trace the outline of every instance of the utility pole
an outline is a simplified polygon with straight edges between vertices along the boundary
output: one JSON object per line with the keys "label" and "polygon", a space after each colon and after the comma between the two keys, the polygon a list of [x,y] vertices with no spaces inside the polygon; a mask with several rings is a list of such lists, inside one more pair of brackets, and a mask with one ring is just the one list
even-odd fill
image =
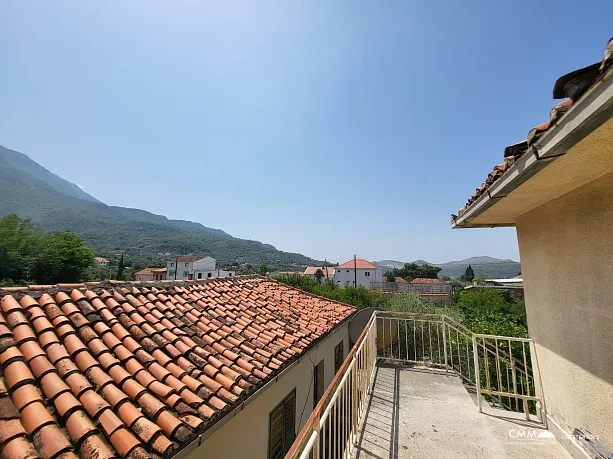
{"label": "utility pole", "polygon": [[178,257],[176,257],[175,262],[174,281],[175,280],[177,279],[178,263]]}
{"label": "utility pole", "polygon": [[324,260],[324,264],[325,270],[326,278],[328,281],[328,267],[327,260]]}
{"label": "utility pole", "polygon": [[358,256],[354,255],[354,287],[357,288],[357,257]]}

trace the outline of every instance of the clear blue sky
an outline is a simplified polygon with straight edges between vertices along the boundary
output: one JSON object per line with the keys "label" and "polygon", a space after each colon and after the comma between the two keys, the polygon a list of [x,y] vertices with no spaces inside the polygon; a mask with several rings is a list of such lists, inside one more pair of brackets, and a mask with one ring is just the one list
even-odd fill
{"label": "clear blue sky", "polygon": [[355,254],[371,259],[447,261],[477,255],[518,259],[515,229],[450,230],[449,218],[502,159],[504,146],[523,140],[531,127],[548,119],[553,82],[564,73],[600,60],[612,32],[613,2],[537,1],[283,1],[206,2],[116,1],[1,1],[0,8],[0,144],[22,152],[108,204],[141,208],[170,217],[192,220],[224,230],[237,237],[255,239],[321,259],[342,261]]}

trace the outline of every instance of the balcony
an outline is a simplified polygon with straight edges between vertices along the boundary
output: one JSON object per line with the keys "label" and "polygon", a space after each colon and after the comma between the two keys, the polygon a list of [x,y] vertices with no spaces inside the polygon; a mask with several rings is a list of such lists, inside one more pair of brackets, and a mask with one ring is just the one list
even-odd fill
{"label": "balcony", "polygon": [[475,334],[457,322],[443,315],[436,315],[378,312],[373,315],[288,453],[287,458],[356,458],[522,457],[571,458],[570,454],[556,441],[543,423],[544,409],[534,344],[531,339]]}

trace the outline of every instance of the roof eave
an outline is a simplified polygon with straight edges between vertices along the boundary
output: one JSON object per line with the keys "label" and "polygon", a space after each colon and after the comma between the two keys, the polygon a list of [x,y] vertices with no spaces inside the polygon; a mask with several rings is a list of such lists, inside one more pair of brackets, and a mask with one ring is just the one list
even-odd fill
{"label": "roof eave", "polygon": [[510,193],[568,151],[575,145],[608,120],[613,116],[613,68],[612,68],[570,108],[568,112],[547,131],[522,157],[515,161],[506,173],[489,187],[468,209],[452,223],[452,228],[503,227],[515,226],[513,219],[505,223],[489,223],[472,224],[472,220],[484,212],[499,200],[504,198]]}

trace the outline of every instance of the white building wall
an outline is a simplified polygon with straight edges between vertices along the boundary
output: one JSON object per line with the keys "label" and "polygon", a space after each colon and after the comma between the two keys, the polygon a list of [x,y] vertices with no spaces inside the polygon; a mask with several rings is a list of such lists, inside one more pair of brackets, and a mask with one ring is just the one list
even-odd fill
{"label": "white building wall", "polygon": [[[370,288],[370,282],[381,282],[382,276],[382,271],[379,269],[363,269],[357,268],[357,286],[363,286],[368,289]],[[355,276],[353,268],[337,268],[335,271],[334,279],[338,286],[343,287],[347,285],[354,286]]]}
{"label": "white building wall", "polygon": [[173,271],[177,270],[176,276],[176,280],[188,280],[190,273],[194,279],[198,280],[198,272],[203,273],[202,278],[207,278],[207,274],[215,272],[215,274],[208,277],[215,277],[217,272],[216,267],[216,259],[209,257],[203,257],[202,259],[195,262],[186,262],[171,260],[167,261],[167,279],[174,280],[175,278]]}
{"label": "white building wall", "polygon": [[216,271],[216,259],[210,257],[206,257],[193,263],[193,272],[197,272],[199,271],[203,272],[208,271]]}
{"label": "white building wall", "polygon": [[268,458],[269,430],[269,413],[295,388],[296,390],[296,434],[300,432],[313,410],[313,364],[317,365],[324,358],[324,378],[326,389],[334,377],[334,349],[342,340],[344,349],[343,360],[349,351],[348,327],[346,322],[323,340],[313,349],[301,357],[299,361],[281,375],[276,382],[270,385],[240,412],[204,441],[202,445],[189,454],[187,459],[242,458],[264,459]]}

